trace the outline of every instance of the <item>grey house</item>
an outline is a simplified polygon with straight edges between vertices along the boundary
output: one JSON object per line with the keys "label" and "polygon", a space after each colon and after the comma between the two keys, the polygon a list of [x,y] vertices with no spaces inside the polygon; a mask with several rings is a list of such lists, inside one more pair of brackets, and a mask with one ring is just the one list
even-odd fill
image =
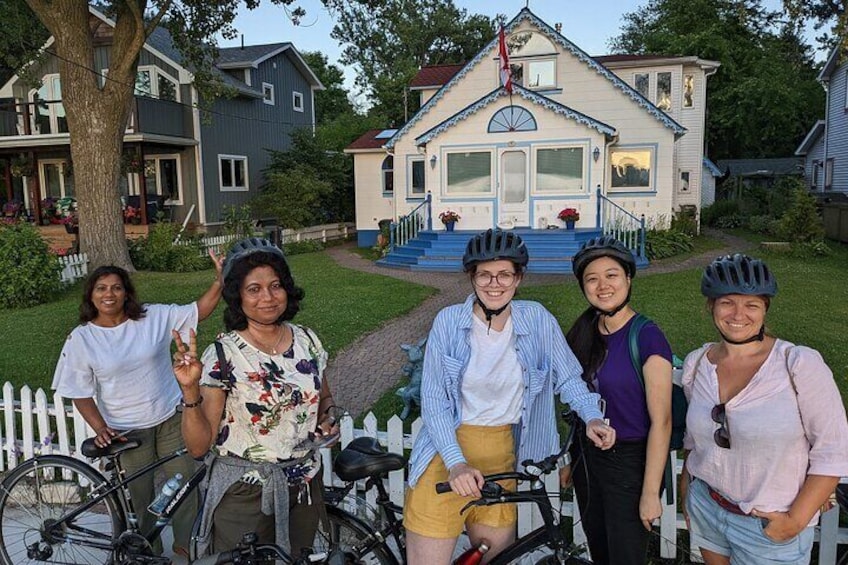
{"label": "grey house", "polygon": [[840,47],[836,47],[828,58],[818,77],[826,91],[826,103],[824,119],[816,122],[794,153],[804,159],[804,173],[807,184],[811,190],[822,192],[839,192],[848,194],[848,62],[840,56],[842,52]]}
{"label": "grey house", "polygon": [[[220,222],[225,205],[242,205],[257,194],[269,159],[267,149],[287,150],[292,130],[315,125],[314,91],[325,88],[290,42],[221,49],[213,70],[235,95],[216,100],[204,117],[197,107],[198,95],[192,76],[166,30],[157,27],[141,51],[135,87],[135,98],[125,134],[120,191],[125,203],[144,211],[148,221],[160,210],[174,221],[188,220],[212,230]],[[0,202],[18,202],[37,219],[42,199],[74,197],[74,181],[70,158],[70,140],[62,100],[58,61],[50,55],[41,67],[42,85],[35,90],[16,75],[0,87],[0,172]],[[99,38],[93,70],[107,81],[114,21],[91,9],[92,28]]]}

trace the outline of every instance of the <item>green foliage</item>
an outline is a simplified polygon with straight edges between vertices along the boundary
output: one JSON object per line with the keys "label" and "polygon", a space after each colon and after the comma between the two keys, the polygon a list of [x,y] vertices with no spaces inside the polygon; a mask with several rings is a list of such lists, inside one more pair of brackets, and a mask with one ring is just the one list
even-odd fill
{"label": "green foliage", "polygon": [[693,56],[720,62],[721,66],[709,80],[709,119],[707,123],[708,154],[714,159],[776,157],[792,154],[812,124],[819,118],[825,94],[816,80],[817,70],[812,49],[802,41],[801,28],[788,23],[781,13],[764,8],[762,3],[754,0],[653,0],[623,17],[622,33],[610,43],[613,51],[619,53]]}
{"label": "green foliage", "polygon": [[270,151],[271,162],[265,171],[266,183],[260,188],[261,194],[253,203],[266,214],[276,217],[281,225],[287,228],[295,228],[324,223],[349,220],[353,218],[354,199],[353,188],[353,159],[339,151],[330,150],[322,144],[320,139],[312,134],[311,130],[305,128],[293,132],[291,148],[286,152]]}
{"label": "green foliage", "polygon": [[833,254],[833,249],[830,248],[827,243],[822,240],[816,241],[805,241],[792,244],[791,249],[791,255],[798,258],[805,258],[828,257]]}
{"label": "green foliage", "polygon": [[646,233],[646,240],[645,247],[647,256],[650,260],[661,259],[688,252],[694,248],[693,237],[686,233],[673,229],[667,230],[648,230]]}
{"label": "green foliage", "polygon": [[792,204],[780,220],[780,236],[787,241],[798,242],[811,242],[823,240],[824,235],[824,227],[817,211],[815,198],[804,188],[799,188],[794,191]]}
{"label": "green foliage", "polygon": [[739,213],[739,202],[736,200],[716,200],[714,203],[701,209],[701,223],[706,226],[715,227],[719,218],[730,215]]}
{"label": "green foliage", "polygon": [[320,241],[312,240],[303,240],[303,241],[287,243],[282,246],[287,257],[288,256],[307,253],[310,253],[323,250],[324,246]]}
{"label": "green foliage", "polygon": [[729,229],[743,227],[746,225],[746,217],[741,214],[729,214],[716,219],[714,223],[715,227],[723,229]]}
{"label": "green foliage", "polygon": [[246,205],[238,206],[225,206],[223,208],[224,212],[223,217],[223,229],[225,234],[231,236],[233,240],[237,240],[253,236],[254,234],[254,220],[253,220],[250,207]]}
{"label": "green foliage", "polygon": [[188,240],[175,245],[174,240],[179,231],[179,225],[170,223],[151,224],[148,236],[134,240],[129,243],[130,256],[134,264],[138,269],[154,271],[171,272],[188,272],[208,269],[210,262],[197,240]]}
{"label": "green foliage", "polygon": [[487,17],[475,14],[469,15],[466,10],[457,8],[452,0],[385,0],[378,2],[355,2],[335,0],[329,2],[337,11],[336,23],[331,36],[343,46],[341,64],[356,65],[361,72],[357,73],[356,83],[374,103],[373,111],[387,116],[391,123],[401,124],[417,110],[419,97],[408,93],[406,88],[421,66],[467,62],[494,38],[495,22]]}
{"label": "green foliage", "polygon": [[326,55],[320,52],[302,51],[301,55],[324,86],[324,90],[315,91],[315,101],[316,123],[319,127],[325,123],[333,120],[343,115],[350,115],[355,113],[353,105],[350,100],[344,84],[344,73],[338,66],[329,63]]}
{"label": "green foliage", "polygon": [[35,228],[25,222],[10,224],[0,224],[0,308],[17,308],[33,306],[50,300],[60,288],[60,267],[56,256],[50,252],[46,243]]}
{"label": "green foliage", "polygon": [[747,223],[747,228],[751,231],[759,234],[770,235],[775,235],[777,234],[771,231],[774,226],[775,218],[767,214],[762,215],[757,215],[749,217]]}
{"label": "green foliage", "polygon": [[694,206],[681,206],[679,211],[676,211],[671,221],[670,228],[675,231],[687,234],[693,237],[697,235],[697,208]]}

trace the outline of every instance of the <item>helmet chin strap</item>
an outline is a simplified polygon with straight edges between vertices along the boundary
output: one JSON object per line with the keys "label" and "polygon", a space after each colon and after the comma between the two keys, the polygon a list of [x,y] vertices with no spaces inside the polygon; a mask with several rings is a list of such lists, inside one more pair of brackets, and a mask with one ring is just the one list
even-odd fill
{"label": "helmet chin strap", "polygon": [[765,334],[765,326],[763,325],[758,333],[744,340],[736,341],[729,338],[722,333],[720,329],[716,326],[723,340],[728,343],[735,345],[741,345],[758,341],[763,341]]}
{"label": "helmet chin strap", "polygon": [[628,293],[625,299],[621,304],[609,311],[605,311],[595,307],[596,312],[600,315],[608,317],[612,317],[626,307],[630,300],[631,296],[631,290],[628,290]]}
{"label": "helmet chin strap", "polygon": [[491,309],[487,307],[475,292],[476,303],[480,306],[483,311],[487,321],[488,325],[488,330],[492,329],[491,328],[492,318],[504,312],[506,308],[510,305],[511,301],[506,304],[498,309]]}

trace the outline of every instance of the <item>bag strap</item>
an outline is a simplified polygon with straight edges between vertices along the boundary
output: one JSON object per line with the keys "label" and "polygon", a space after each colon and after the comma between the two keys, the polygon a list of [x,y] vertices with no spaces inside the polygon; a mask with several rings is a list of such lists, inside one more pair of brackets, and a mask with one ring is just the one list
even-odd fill
{"label": "bag strap", "polygon": [[222,343],[218,340],[215,340],[214,343],[217,355],[219,366],[219,370],[221,374],[222,380],[229,381],[229,369],[227,360],[224,351]]}
{"label": "bag strap", "polygon": [[644,393],[645,385],[638,340],[641,331],[651,320],[639,313],[636,313],[629,329],[628,338],[631,362],[636,373]]}

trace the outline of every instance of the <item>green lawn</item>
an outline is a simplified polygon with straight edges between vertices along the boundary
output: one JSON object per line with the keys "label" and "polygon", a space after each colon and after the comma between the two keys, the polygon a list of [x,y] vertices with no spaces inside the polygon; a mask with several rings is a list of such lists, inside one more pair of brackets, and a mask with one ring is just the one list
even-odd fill
{"label": "green lawn", "polygon": [[[331,355],[355,340],[359,336],[382,325],[385,321],[407,313],[435,291],[431,288],[408,283],[391,278],[341,268],[322,252],[292,256],[289,260],[297,284],[305,289],[306,296],[295,322],[314,328]],[[63,293],[57,301],[31,308],[18,310],[0,310],[0,382],[10,381],[17,387],[27,384],[32,388],[49,388],[54,370],[64,339],[77,322],[82,285],[78,284]],[[133,275],[141,301],[161,303],[188,303],[199,297],[206,290],[214,275],[213,270],[194,273],[178,274],[143,272]],[[223,307],[219,306],[218,310],[199,326],[199,347],[205,348],[223,328],[222,317]]]}

